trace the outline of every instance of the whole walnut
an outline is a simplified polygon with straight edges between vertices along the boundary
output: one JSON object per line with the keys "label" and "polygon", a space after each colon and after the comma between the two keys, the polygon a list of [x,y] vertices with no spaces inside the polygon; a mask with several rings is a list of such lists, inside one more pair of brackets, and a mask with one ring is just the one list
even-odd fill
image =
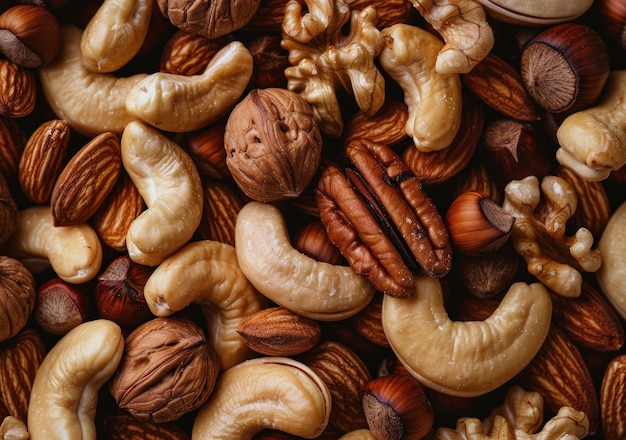
{"label": "whole walnut", "polygon": [[170,422],[178,419],[185,414],[196,409],[206,401],[212,392],[220,370],[220,365],[216,352],[208,342],[205,333],[199,326],[189,319],[180,317],[159,317],[146,322],[131,332],[125,340],[124,352],[117,371],[109,383],[110,390],[119,407],[126,410],[138,420],[156,423]]}
{"label": "whole walnut", "polygon": [[232,111],[227,121],[224,136],[224,144],[227,156],[226,163],[236,183],[247,196],[257,201],[268,202],[298,197],[316,174],[321,160],[322,144],[322,137],[310,106],[300,95],[286,89],[274,88],[253,89]]}
{"label": "whole walnut", "polygon": [[34,309],[36,298],[36,291],[34,278],[30,271],[19,261],[10,257],[0,256],[0,342],[9,339],[16,335],[26,324]]}

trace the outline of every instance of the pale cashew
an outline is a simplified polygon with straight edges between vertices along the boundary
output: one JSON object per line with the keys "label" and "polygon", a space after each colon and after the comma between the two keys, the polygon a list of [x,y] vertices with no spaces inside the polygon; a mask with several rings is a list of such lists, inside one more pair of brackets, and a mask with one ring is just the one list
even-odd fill
{"label": "pale cashew", "polygon": [[339,438],[339,440],[377,440],[373,433],[368,429],[359,429],[346,433]]}
{"label": "pale cashew", "polygon": [[31,392],[28,415],[28,429],[32,440],[51,440],[55,439],[78,440],[96,439],[95,416],[99,390],[114,373],[122,357],[124,342],[120,327],[111,321],[101,319],[87,322],[75,327],[53,346],[45,357],[36,374]]}
{"label": "pale cashew", "polygon": [[305,1],[307,13],[302,14],[303,6],[299,0],[289,0],[284,8],[284,15],[282,29],[286,36],[302,43],[308,42],[313,38],[326,30],[329,26],[334,8],[334,0],[327,0]]}
{"label": "pale cashew", "polygon": [[375,290],[369,281],[357,274],[348,266],[340,266],[318,261],[299,252],[291,245],[285,221],[280,210],[272,205],[259,202],[249,202],[239,211],[235,228],[235,247],[240,268],[253,285],[265,296],[276,303],[306,317],[323,321],[331,321],[344,319],[355,314],[366,306],[373,297]]}
{"label": "pale cashew", "polygon": [[626,202],[623,202],[613,213],[608,222],[600,238],[597,249],[600,252],[602,264],[596,273],[596,277],[601,290],[622,318],[626,319],[626,265],[625,261],[626,245]]}
{"label": "pale cashew", "polygon": [[131,224],[127,233],[126,240],[129,255],[135,262],[146,265],[156,265],[187,243],[191,239],[201,220],[203,205],[203,193],[201,181],[196,167],[192,159],[180,146],[157,130],[139,121],[133,121],[126,126],[121,138],[122,162],[125,169],[137,188],[147,207]]}
{"label": "pale cashew", "polygon": [[547,289],[540,283],[528,284],[517,282],[512,285],[493,314],[484,321],[451,321],[445,309],[441,287],[439,279],[419,276],[415,295],[405,300],[387,296],[383,297],[382,314],[383,328],[392,349],[411,375],[427,387],[446,394],[465,397],[482,395],[502,385],[522,370],[533,358],[541,347],[547,335],[551,321],[552,303]]}
{"label": "pale cashew", "polygon": [[557,131],[557,140],[560,146],[556,153],[556,158],[560,164],[572,170],[587,180],[594,181],[600,181],[606,179],[613,170],[617,170],[626,164],[626,70],[620,70],[611,72],[603,90],[600,100],[596,105],[572,114],[563,121]]}
{"label": "pale cashew", "polygon": [[417,27],[405,24],[398,24],[381,30],[385,44],[379,56],[381,66],[402,88],[404,95],[404,102],[408,105],[409,116],[405,126],[406,133],[411,136],[417,149],[425,152],[441,150],[449,146],[455,137],[460,127],[462,103],[461,82],[458,74],[443,74],[436,71],[435,64],[437,55],[444,45],[439,39],[427,31]]}
{"label": "pale cashew", "polygon": [[87,224],[57,227],[54,226],[52,213],[49,205],[28,207],[20,211],[17,228],[13,235],[2,247],[1,252],[5,255],[10,256],[21,261],[26,266],[35,273],[50,266],[62,280],[75,284],[81,284],[91,280],[98,274],[102,261],[102,247],[98,236],[94,229]]}
{"label": "pale cashew", "polygon": [[150,75],[132,86],[127,94],[125,102],[126,108],[130,114],[164,131],[177,132],[186,132],[199,129],[217,120],[231,109],[244,92],[252,75],[253,67],[252,55],[240,41],[232,41],[214,55],[202,74],[189,76],[158,72]]}
{"label": "pale cashew", "polygon": [[239,268],[235,250],[233,246],[216,241],[204,240],[188,244],[159,265],[149,278],[144,288],[144,297],[153,314],[157,316],[168,316],[194,303],[200,306],[209,327],[208,337],[220,360],[222,368],[226,369],[251,357],[252,353],[237,332],[237,327],[251,316],[267,306],[267,300],[258,293]]}
{"label": "pale cashew", "polygon": [[92,137],[107,131],[121,134],[125,126],[135,118],[126,111],[125,98],[131,86],[149,74],[140,73],[127,77],[117,77],[109,73],[96,73],[87,69],[81,61],[80,46],[82,31],[74,25],[64,25],[60,27],[61,44],[59,53],[52,63],[39,68],[42,89],[49,105],[58,118],[66,120],[71,128],[86,136]]}
{"label": "pale cashew", "polygon": [[153,0],[105,0],[89,21],[83,32],[80,44],[81,59],[86,68],[95,72],[114,72],[128,63],[137,53],[141,47],[147,34],[152,14]]}
{"label": "pale cashew", "polygon": [[264,429],[280,430],[304,438],[314,438],[320,435],[327,425],[330,416],[331,400],[330,392],[322,379],[307,366],[293,359],[280,357],[262,357],[243,362],[223,372],[218,379],[211,397],[199,410],[192,431],[192,440],[213,439],[237,440],[250,439],[258,432]]}

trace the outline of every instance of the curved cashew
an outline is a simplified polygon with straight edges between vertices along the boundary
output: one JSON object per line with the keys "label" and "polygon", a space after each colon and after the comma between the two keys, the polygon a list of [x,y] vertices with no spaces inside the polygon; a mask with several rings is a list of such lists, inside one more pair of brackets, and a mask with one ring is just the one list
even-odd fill
{"label": "curved cashew", "polygon": [[427,387],[450,395],[468,397],[484,394],[502,385],[517,374],[530,362],[541,347],[550,327],[552,306],[550,295],[541,283],[526,284],[519,282],[513,284],[494,313],[484,321],[456,322],[450,320],[444,307],[441,285],[438,279],[420,276],[416,281],[416,294],[406,300],[387,296],[383,297],[382,314],[383,327],[391,347],[401,362],[413,376]]}
{"label": "curved cashew", "polygon": [[290,358],[276,357],[263,357],[246,361],[223,372],[218,379],[211,397],[199,410],[192,431],[193,440],[212,439],[242,440],[252,438],[254,434],[264,429],[280,430],[302,438],[313,438],[319,436],[328,424],[331,406],[331,397],[328,388],[318,375],[305,365]]}
{"label": "curved cashew", "polygon": [[266,299],[258,293],[239,268],[234,247],[224,243],[206,240],[190,243],[161,263],[150,276],[144,288],[144,297],[153,314],[157,316],[167,316],[186,307],[192,303],[199,304],[210,329],[208,336],[219,357],[222,368],[226,369],[251,357],[251,352],[236,330],[239,325],[255,313],[267,307]]}
{"label": "curved cashew", "polygon": [[114,373],[122,357],[124,342],[120,327],[111,321],[101,319],[84,323],[74,328],[50,349],[36,373],[31,393],[28,415],[28,429],[32,440],[44,440],[61,439],[84,440],[96,438],[95,417],[99,390]]}
{"label": "curved cashew", "polygon": [[613,213],[608,222],[600,238],[597,249],[600,252],[602,263],[596,274],[596,278],[602,291],[618,313],[622,318],[626,319],[626,268],[624,256],[626,247],[626,202],[623,202]]}
{"label": "curved cashew", "polygon": [[170,139],[155,129],[138,121],[133,121],[126,126],[121,138],[122,164],[148,207],[131,224],[127,233],[126,240],[129,255],[135,262],[146,265],[156,265],[180,248],[190,240],[201,221],[203,205],[203,193],[201,181],[196,167],[190,156],[179,146]]}
{"label": "curved cashew", "polygon": [[104,73],[115,71],[127,64],[137,53],[141,47],[147,34],[152,14],[153,0],[105,0],[88,23],[83,32],[80,43],[81,58],[84,66],[91,71]]}
{"label": "curved cashew", "polygon": [[129,113],[142,120],[164,131],[177,132],[186,132],[199,129],[215,121],[225,114],[236,102],[244,92],[252,75],[253,59],[248,49],[240,41],[232,41],[214,55],[202,74],[189,76],[158,72],[150,75],[133,85],[127,94],[125,104]]}
{"label": "curved cashew", "polygon": [[86,136],[93,137],[107,131],[121,134],[124,128],[134,117],[127,112],[125,106],[125,98],[132,85],[148,75],[140,73],[127,77],[117,77],[112,74],[91,72],[82,64],[80,52],[80,42],[83,32],[75,25],[64,25],[60,27],[61,45],[58,55],[53,62],[38,69],[42,88],[47,101],[54,113],[61,119],[66,120],[72,129]]}
{"label": "curved cashew", "polygon": [[101,243],[97,234],[93,228],[87,224],[57,227],[54,226],[52,213],[50,205],[25,208],[20,212],[17,228],[13,235],[2,247],[3,254],[17,259],[34,272],[38,272],[43,268],[51,267],[60,278],[67,282],[75,284],[81,284],[91,280],[97,275],[100,269],[103,256]]}
{"label": "curved cashew", "polygon": [[485,11],[480,3],[475,0],[411,0],[414,6],[432,27],[439,32],[445,41],[445,45],[438,54],[436,64],[436,70],[440,73],[468,73],[472,68],[486,57],[493,47],[495,41],[493,32],[488,23]]}
{"label": "curved cashew", "polygon": [[439,39],[427,31],[412,25],[398,24],[381,30],[385,44],[379,56],[381,66],[400,86],[404,93],[404,102],[408,105],[409,116],[405,126],[406,133],[413,138],[414,143],[418,150],[426,152],[444,149],[451,144],[460,127],[462,103],[461,82],[458,74],[444,74],[437,72],[435,65],[436,57],[443,45]]}
{"label": "curved cashew", "polygon": [[258,202],[249,202],[238,213],[235,229],[235,247],[240,268],[253,285],[265,296],[276,303],[306,317],[323,321],[341,320],[353,315],[365,307],[373,297],[375,289],[366,279],[358,275],[349,266],[340,266],[318,261],[303,254],[292,247],[285,222],[279,209],[272,205]]}
{"label": "curved cashew", "polygon": [[601,100],[594,106],[571,114],[562,122],[557,131],[557,140],[560,146],[556,153],[556,157],[559,163],[575,172],[585,179],[592,181],[600,181],[606,179],[611,171],[619,169],[626,164],[626,70],[611,72],[603,90]]}

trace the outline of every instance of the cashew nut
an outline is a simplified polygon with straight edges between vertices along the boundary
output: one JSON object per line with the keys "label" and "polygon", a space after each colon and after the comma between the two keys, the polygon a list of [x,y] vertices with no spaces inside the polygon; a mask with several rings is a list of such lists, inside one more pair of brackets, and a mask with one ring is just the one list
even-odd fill
{"label": "cashew nut", "polygon": [[180,248],[190,240],[201,221],[203,205],[203,193],[201,181],[196,167],[190,156],[177,144],[157,130],[139,121],[133,121],[126,126],[121,137],[121,149],[123,166],[140,193],[147,207],[131,224],[127,233],[126,240],[129,255],[135,262],[146,265],[156,265]]}
{"label": "cashew nut", "polygon": [[248,49],[240,41],[232,41],[214,55],[202,74],[189,76],[158,72],[152,74],[133,85],[126,96],[125,105],[130,114],[164,131],[177,132],[187,132],[199,129],[215,121],[225,114],[236,102],[244,92],[252,75],[253,59]]}
{"label": "cashew nut", "polygon": [[80,43],[80,49],[83,65],[89,70],[102,73],[115,71],[127,64],[137,53],[144,42],[150,22],[153,4],[153,0],[105,0],[85,27]]}
{"label": "cashew nut", "polygon": [[28,416],[28,429],[32,440],[43,440],[62,439],[79,440],[96,439],[95,416],[99,390],[114,373],[122,357],[124,342],[120,327],[111,321],[101,319],[86,322],[74,328],[51,348],[37,371],[31,392]]}
{"label": "cashew nut", "polygon": [[192,434],[193,440],[212,439],[242,440],[251,438],[258,432],[264,429],[280,430],[304,438],[314,438],[320,435],[327,425],[330,416],[331,400],[330,392],[322,379],[307,366],[293,359],[280,357],[262,357],[243,362],[223,372],[218,379],[213,392],[208,401],[200,408],[194,423]]}
{"label": "cashew nut", "polygon": [[93,137],[107,131],[121,134],[126,124],[135,118],[126,111],[125,98],[132,85],[148,75],[140,73],[127,77],[117,77],[109,73],[96,73],[89,70],[82,63],[80,51],[80,41],[83,33],[77,26],[67,24],[60,27],[61,45],[58,55],[51,64],[39,68],[40,82],[47,101],[54,113],[61,119],[66,120],[72,129],[86,136]]}
{"label": "cashew nut", "polygon": [[237,332],[237,327],[255,313],[267,307],[265,298],[258,293],[239,268],[234,247],[221,242],[204,240],[188,244],[160,264],[148,279],[144,288],[144,297],[153,314],[163,317],[183,309],[192,303],[199,304],[210,329],[208,337],[220,360],[222,368],[226,369],[251,357],[252,353]]}
{"label": "cashew nut", "polygon": [[34,273],[39,272],[43,269],[51,267],[60,278],[67,282],[75,284],[81,284],[91,280],[98,274],[102,261],[102,247],[98,236],[94,229],[87,224],[57,227],[54,226],[52,213],[50,205],[29,207],[20,211],[17,228],[13,235],[2,247],[2,253],[19,260]]}
{"label": "cashew nut", "polygon": [[449,146],[455,137],[460,127],[462,103],[461,83],[459,75],[438,73],[435,67],[436,58],[443,45],[441,41],[429,32],[418,27],[405,24],[396,24],[381,31],[385,44],[379,56],[381,66],[402,88],[404,95],[404,101],[408,107],[409,116],[405,126],[406,133],[413,138],[414,143],[418,150],[425,152],[441,150]]}
{"label": "cashew nut", "polygon": [[294,249],[290,242],[285,221],[279,209],[272,205],[259,202],[249,202],[238,213],[235,229],[235,247],[240,268],[253,285],[264,295],[277,304],[309,318],[324,321],[341,320],[353,315],[365,307],[373,297],[375,290],[369,281],[357,274],[349,266],[340,266],[318,261]]}
{"label": "cashew nut", "polygon": [[596,274],[596,278],[603,293],[622,318],[626,319],[626,266],[624,257],[626,246],[626,202],[623,202],[612,214],[600,238],[597,249],[600,252],[602,263]]}
{"label": "cashew nut", "polygon": [[383,297],[382,314],[383,328],[392,349],[400,361],[413,376],[427,387],[450,395],[466,397],[482,395],[502,385],[522,370],[533,358],[541,347],[547,335],[551,321],[552,304],[549,293],[541,283],[528,284],[517,282],[512,285],[493,314],[484,321],[457,322],[450,320],[445,309],[440,281],[436,278],[420,277],[416,279],[416,294],[406,300],[387,296]]}
{"label": "cashew nut", "polygon": [[600,181],[606,179],[612,171],[621,168],[626,162],[626,70],[620,70],[611,72],[603,90],[600,100],[595,106],[571,114],[562,122],[557,131],[557,140],[560,146],[556,153],[556,158],[560,164],[570,169],[586,179],[592,181]]}
{"label": "cashew nut", "polygon": [[338,440],[377,440],[373,433],[369,429],[360,429],[348,432],[341,436]]}

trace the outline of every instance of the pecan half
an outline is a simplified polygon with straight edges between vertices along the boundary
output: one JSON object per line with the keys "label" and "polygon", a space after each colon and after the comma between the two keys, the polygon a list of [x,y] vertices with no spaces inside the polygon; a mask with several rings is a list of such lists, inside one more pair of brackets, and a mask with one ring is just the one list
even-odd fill
{"label": "pecan half", "polygon": [[407,297],[412,295],[415,287],[414,275],[420,273],[435,277],[441,277],[447,274],[451,266],[452,251],[446,226],[437,208],[423,191],[420,181],[395,152],[386,145],[358,138],[346,146],[346,156],[350,164],[343,173],[337,166],[330,165],[322,173],[316,189],[316,199],[321,219],[327,230],[329,238],[340,250],[354,271],[368,278],[379,291],[394,296]]}

